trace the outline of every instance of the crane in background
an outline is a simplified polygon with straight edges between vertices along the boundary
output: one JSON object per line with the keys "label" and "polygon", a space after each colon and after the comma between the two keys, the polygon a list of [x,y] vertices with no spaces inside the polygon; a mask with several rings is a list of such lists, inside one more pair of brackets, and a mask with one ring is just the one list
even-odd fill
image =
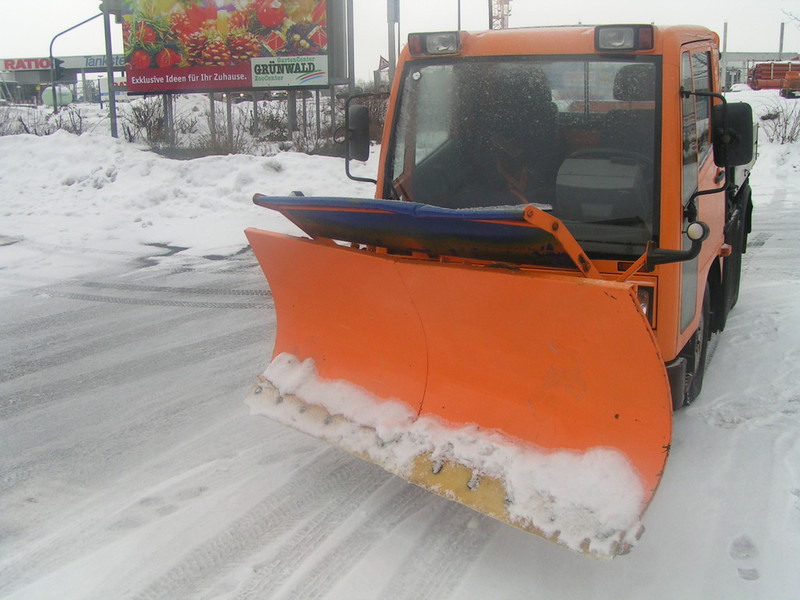
{"label": "crane in background", "polygon": [[490,14],[489,23],[490,29],[505,29],[509,27],[509,20],[511,0],[489,0],[489,10]]}

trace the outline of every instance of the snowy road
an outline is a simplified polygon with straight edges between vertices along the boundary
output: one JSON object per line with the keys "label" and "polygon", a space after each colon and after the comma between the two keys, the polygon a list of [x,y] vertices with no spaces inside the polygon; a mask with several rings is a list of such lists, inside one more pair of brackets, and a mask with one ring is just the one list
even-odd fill
{"label": "snowy road", "polygon": [[[242,401],[249,384],[262,369],[274,334],[274,315],[263,277],[252,259],[205,263],[202,269],[159,267],[107,273],[30,289],[0,298],[3,367],[0,373],[0,438],[2,442],[0,501],[5,508],[0,525],[0,598],[62,598],[325,597],[339,584],[350,590],[363,587],[361,597],[408,598],[445,597],[453,590],[499,525],[390,477],[380,469],[261,418],[251,417]],[[395,556],[394,578],[378,569],[372,574],[387,585],[381,596],[355,567],[370,554],[374,558]],[[415,515],[426,515],[407,525],[423,547],[404,558],[412,546],[386,547],[386,535]],[[447,555],[451,565],[438,564]]]}
{"label": "snowy road", "polygon": [[[249,413],[243,400],[251,381],[263,370],[274,334],[274,314],[261,272],[249,252],[224,260],[202,259],[200,251],[147,261],[142,251],[97,249],[76,243],[53,246],[0,226],[0,598],[5,600],[126,599],[460,599],[751,599],[790,600],[800,588],[800,370],[797,338],[800,331],[800,156],[787,148],[765,147],[753,176],[756,211],[740,299],[715,350],[700,401],[676,415],[672,450],[662,485],[644,519],[648,530],[631,554],[607,563],[592,561],[429,494],[347,454]],[[28,228],[22,199],[12,222]],[[156,226],[163,206],[145,207]],[[250,169],[261,168],[251,159],[241,160]]]}

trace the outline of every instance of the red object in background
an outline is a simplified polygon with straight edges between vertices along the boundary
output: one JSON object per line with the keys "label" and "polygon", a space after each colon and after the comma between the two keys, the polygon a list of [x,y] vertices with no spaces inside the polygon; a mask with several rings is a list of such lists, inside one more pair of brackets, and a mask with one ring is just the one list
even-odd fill
{"label": "red object in background", "polygon": [[309,36],[310,41],[314,44],[317,49],[322,49],[327,47],[328,39],[326,30],[321,27],[317,27]]}
{"label": "red object in background", "polygon": [[137,29],[136,38],[144,43],[154,43],[156,40],[156,34],[154,30],[150,27],[144,23],[140,23]]}
{"label": "red object in background", "polygon": [[167,68],[181,61],[181,55],[171,48],[165,48],[156,55],[156,63],[159,68]]}
{"label": "red object in background", "polygon": [[135,50],[131,56],[130,66],[134,69],[149,69],[150,67],[152,58],[148,53],[143,50]]}
{"label": "red object in background", "polygon": [[327,27],[327,0],[321,0],[314,9],[311,16],[313,22],[323,27]]}
{"label": "red object in background", "polygon": [[286,45],[286,40],[284,36],[278,31],[272,31],[267,37],[265,41],[265,45],[273,55],[277,55]]}
{"label": "red object in background", "polygon": [[262,4],[258,10],[257,17],[260,23],[266,28],[270,29],[278,27],[283,23],[287,15],[285,10],[280,2],[274,1]]}
{"label": "red object in background", "polygon": [[205,5],[198,4],[194,4],[185,9],[185,13],[192,29],[196,31],[201,27],[204,22],[217,19],[217,5],[212,1],[206,0]]}
{"label": "red object in background", "polygon": [[[167,0],[172,6],[168,12],[154,16],[145,9],[153,0],[129,0],[134,12],[122,23],[128,91],[133,94],[164,93],[180,91],[240,90],[253,88],[250,58],[324,54],[327,47],[327,0],[303,0],[295,15],[289,7],[294,5],[280,0],[249,0],[236,2],[213,0]],[[227,14],[227,21],[218,18],[223,12]],[[290,12],[298,21],[290,20]]]}
{"label": "red object in background", "polygon": [[132,65],[126,73],[128,92],[136,94],[145,93],[164,93],[180,91],[195,91],[202,92],[215,90],[238,89],[247,89],[252,88],[251,67],[249,63],[243,63],[225,66],[202,66],[180,67],[176,62],[173,66],[165,68],[148,68],[138,69]]}

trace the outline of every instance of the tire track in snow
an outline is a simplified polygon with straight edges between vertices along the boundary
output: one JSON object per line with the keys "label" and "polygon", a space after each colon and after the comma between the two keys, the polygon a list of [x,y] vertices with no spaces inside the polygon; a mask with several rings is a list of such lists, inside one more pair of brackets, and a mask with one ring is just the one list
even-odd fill
{"label": "tire track in snow", "polygon": [[330,448],[316,459],[297,470],[291,480],[270,494],[233,522],[223,531],[189,552],[187,556],[133,597],[138,600],[193,597],[210,582],[215,581],[225,571],[244,561],[247,557],[272,541],[289,533],[305,520],[316,504],[337,501],[355,487],[364,479],[364,466],[361,460]]}
{"label": "tire track in snow", "polygon": [[198,295],[239,296],[262,296],[271,297],[271,292],[266,289],[238,289],[207,287],[202,288],[196,287],[148,285],[140,284],[117,283],[86,281],[81,281],[80,286],[92,289],[110,289],[123,291],[172,293],[182,295]]}
{"label": "tire track in snow", "polygon": [[[64,310],[44,316],[18,319],[10,323],[0,324],[0,338],[21,338],[44,331],[50,332],[57,328],[75,329],[82,322],[97,319],[96,309],[93,305],[69,310]],[[30,304],[30,298],[26,297],[24,302]]]}
{"label": "tire track in snow", "polygon": [[[46,446],[16,457],[15,462],[9,462],[0,456],[0,500],[6,501],[6,494],[13,494],[15,490],[55,469],[70,481],[80,477],[80,481],[94,480],[107,468],[107,461],[111,461],[128,452],[135,443],[130,440],[156,436],[161,440],[168,440],[178,427],[190,420],[199,411],[196,404],[178,406],[166,405],[126,421],[122,431],[120,423],[110,423],[108,430],[82,439],[67,447],[59,445]],[[241,383],[237,381],[219,387],[217,397],[225,397],[242,392]]]}
{"label": "tire track in snow", "polygon": [[160,306],[198,308],[223,309],[252,309],[271,308],[274,306],[266,301],[254,302],[231,302],[174,300],[159,298],[133,298],[113,296],[104,296],[92,294],[61,292],[49,292],[50,296],[67,299],[83,301],[130,305]]}
{"label": "tire track in snow", "polygon": [[120,323],[112,325],[104,321],[97,335],[86,334],[83,338],[74,340],[53,339],[49,336],[32,345],[28,350],[17,357],[12,357],[0,367],[0,383],[70,363],[101,353],[109,351],[145,337],[152,337],[183,325],[202,321],[213,316],[215,311],[208,310],[200,312],[178,314],[172,318],[162,318],[157,321],[147,319],[135,318],[132,326],[125,327]]}
{"label": "tire track in snow", "polygon": [[[279,428],[269,433],[269,443],[242,447],[231,436],[233,429],[232,422],[218,422],[195,437],[186,439],[165,453],[159,453],[134,469],[129,466],[102,494],[82,496],[62,522],[67,525],[55,530],[48,528],[41,543],[18,554],[3,556],[4,546],[13,550],[13,540],[0,540],[0,598],[10,585],[20,586],[46,576],[83,553],[90,553],[118,540],[120,530],[133,530],[177,513],[196,497],[231,487],[252,476],[254,469],[269,473],[270,466],[289,461],[308,461],[308,457],[320,454],[318,446],[297,438],[299,434],[288,428]],[[184,460],[188,454],[193,457],[179,476],[147,478],[146,474],[160,471],[162,465]],[[134,489],[132,481],[140,482],[135,496],[124,491]],[[238,425],[235,430],[247,436],[247,431]],[[118,448],[110,448],[109,452],[119,452]],[[203,492],[192,495],[192,489]],[[38,462],[34,467],[42,468]]]}
{"label": "tire track in snow", "polygon": [[[238,600],[257,600],[268,597],[284,586],[299,568],[306,570],[304,563],[365,501],[370,496],[382,486],[391,475],[375,467],[361,463],[363,470],[360,478],[352,488],[335,493],[325,500],[325,505],[307,524],[291,535],[270,560],[254,567],[255,574],[235,597]],[[291,593],[288,598],[309,598],[307,594]],[[310,572],[317,573],[317,569],[313,565]],[[335,553],[340,554],[341,547],[337,546]]]}
{"label": "tire track in snow", "polygon": [[[337,546],[315,561],[304,578],[282,597],[289,599],[301,598],[310,600],[323,598],[335,585],[338,580],[351,571],[366,554],[388,534],[409,517],[422,510],[430,493],[412,484],[402,484],[401,489],[371,513],[363,523]],[[251,595],[237,596],[237,600],[246,600],[259,597]],[[395,480],[392,476],[390,481]]]}
{"label": "tire track in snow", "polygon": [[186,365],[207,362],[211,356],[240,351],[247,346],[262,344],[264,339],[264,333],[259,327],[248,327],[201,340],[194,343],[151,353],[105,366],[88,373],[76,373],[61,379],[34,386],[25,386],[22,390],[13,391],[0,395],[0,418],[6,418],[18,410],[19,405],[35,403],[40,408],[58,401],[65,397],[78,395],[85,389],[94,389],[101,386],[114,387],[131,378],[131,373],[146,373],[150,376],[161,374]]}
{"label": "tire track in snow", "polygon": [[415,550],[403,563],[377,598],[381,600],[442,600],[450,597],[460,584],[463,578],[480,555],[481,551],[502,524],[453,502],[445,501],[445,505],[439,512],[432,525],[415,546]]}
{"label": "tire track in snow", "polygon": [[[14,342],[0,345],[0,353],[9,355],[0,362],[0,383],[69,363],[94,354],[107,352],[143,336],[154,337],[168,329],[198,321],[202,322],[219,315],[219,310],[271,308],[269,292],[264,289],[220,288],[208,286],[209,281],[202,287],[110,282],[84,281],[76,280],[38,290],[39,297],[57,297],[93,302],[95,306],[82,305],[74,310],[61,311],[51,315],[4,327],[2,338]],[[134,308],[120,310],[115,304],[199,309],[192,313],[145,313]],[[117,290],[127,292],[127,296],[120,297],[70,292],[71,287]],[[214,295],[225,297],[239,297],[250,301],[231,302],[215,301]],[[206,296],[208,301],[176,299],[187,295]],[[78,322],[87,322],[78,339],[73,336]]]}

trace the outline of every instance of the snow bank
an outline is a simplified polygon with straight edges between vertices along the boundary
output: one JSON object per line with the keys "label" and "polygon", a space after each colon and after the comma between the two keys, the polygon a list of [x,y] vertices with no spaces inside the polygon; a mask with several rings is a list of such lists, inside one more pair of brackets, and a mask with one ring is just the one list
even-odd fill
{"label": "snow bank", "polygon": [[[432,416],[418,416],[403,402],[376,398],[363,389],[343,381],[325,381],[318,376],[312,359],[301,361],[289,354],[280,354],[267,368],[262,378],[274,387],[274,393],[263,392],[251,396],[248,403],[254,413],[263,414],[313,436],[328,441],[369,460],[408,480],[419,457],[429,457],[434,464],[455,463],[471,469],[479,483],[481,476],[499,480],[505,487],[507,515],[502,518],[522,528],[535,531],[572,549],[603,557],[613,556],[623,547],[634,544],[641,527],[639,519],[645,504],[645,495],[641,480],[625,455],[612,448],[594,448],[586,452],[545,450],[516,444],[508,437],[470,425],[452,426]],[[287,401],[285,397],[297,397],[301,402]],[[453,493],[443,493],[447,498],[456,499]],[[325,409],[320,411],[309,409],[308,405]]]}
{"label": "snow bank", "polygon": [[[253,194],[284,195],[298,189],[309,195],[353,195],[354,189],[367,198],[373,194],[374,185],[355,184],[344,177],[342,159],[285,152],[268,158],[246,155],[210,156],[187,161],[167,159],[140,146],[101,134],[87,133],[79,136],[60,131],[49,136],[22,135],[0,136],[0,155],[4,156],[0,177],[0,195],[3,199],[0,226],[0,243],[6,246],[5,269],[19,268],[46,281],[69,278],[98,267],[98,263],[132,261],[137,258],[162,254],[167,246],[179,251],[182,259],[235,255],[248,245],[242,230],[251,226],[284,233],[303,234],[280,214],[252,205]],[[370,167],[358,164],[353,170],[371,176]]]}
{"label": "snow bank", "polygon": [[285,153],[272,157],[258,157],[246,155],[211,156],[188,161],[166,159],[136,146],[103,135],[87,134],[76,136],[60,131],[50,136],[17,135],[0,138],[0,151],[4,157],[4,230],[13,222],[15,234],[53,243],[95,245],[136,250],[142,245],[159,243],[185,247],[187,254],[234,253],[246,245],[242,230],[249,225],[260,225],[273,230],[296,233],[297,229],[277,213],[256,209],[251,202],[253,193],[285,195],[298,186],[297,172],[305,173],[302,183],[307,194],[342,194],[347,188],[343,183],[341,159]]}

